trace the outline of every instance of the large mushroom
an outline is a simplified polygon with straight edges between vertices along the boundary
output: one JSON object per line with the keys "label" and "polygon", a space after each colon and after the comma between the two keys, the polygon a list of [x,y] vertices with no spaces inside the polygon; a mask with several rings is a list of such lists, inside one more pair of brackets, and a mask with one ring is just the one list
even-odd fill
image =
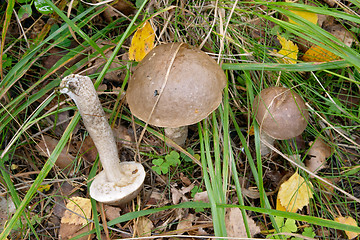
{"label": "large mushroom", "polygon": [[120,162],[117,148],[111,127],[108,122],[91,79],[86,76],[73,74],[64,78],[60,85],[60,92],[65,93],[71,97],[77,106],[82,117],[84,124],[92,139],[98,151],[103,170],[95,177],[90,187],[90,196],[99,202],[114,205],[119,205],[124,204],[136,197],[142,187],[145,177],[145,171],[142,165],[136,162]]}
{"label": "large mushroom", "polygon": [[[261,91],[261,93],[254,98],[253,106],[255,113],[255,117],[260,127],[261,132],[260,136],[262,140],[267,142],[272,145],[275,139],[282,140],[290,139],[300,135],[305,129],[308,123],[309,115],[303,99],[296,93],[290,89],[283,87],[270,87]],[[270,152],[266,145],[262,145],[262,155],[265,155]]]}
{"label": "large mushroom", "polygon": [[222,100],[222,91],[226,84],[226,77],[222,69],[213,59],[203,52],[184,43],[168,43],[156,47],[150,51],[137,67],[129,83],[126,96],[131,112],[138,118],[152,125],[160,127],[165,127],[165,135],[181,146],[184,145],[187,135],[187,126],[198,122],[205,118],[218,107]]}

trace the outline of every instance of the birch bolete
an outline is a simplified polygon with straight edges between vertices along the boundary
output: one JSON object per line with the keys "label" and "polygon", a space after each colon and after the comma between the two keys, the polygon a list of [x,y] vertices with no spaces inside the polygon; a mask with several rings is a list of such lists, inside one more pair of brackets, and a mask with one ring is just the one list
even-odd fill
{"label": "birch bolete", "polygon": [[133,162],[120,162],[117,148],[113,133],[104,112],[93,84],[90,77],[73,74],[64,78],[60,85],[60,92],[65,93],[73,99],[82,117],[84,124],[92,139],[98,151],[103,170],[95,177],[90,187],[90,196],[99,202],[114,205],[121,205],[135,198],[141,189],[145,178],[145,171],[141,163]]}
{"label": "birch bolete", "polygon": [[[305,129],[307,125],[309,117],[308,111],[302,98],[296,93],[290,89],[283,87],[270,87],[261,91],[259,95],[254,98],[253,106],[255,113],[255,117],[260,127],[260,138],[272,145],[275,139],[282,140],[290,139],[300,135]],[[264,145],[262,143],[262,155],[269,153],[269,149]]]}
{"label": "birch bolete", "polygon": [[184,43],[166,43],[158,46],[151,50],[136,68],[131,79],[130,79],[126,95],[130,110],[136,117],[152,125],[160,127],[165,127],[165,135],[180,145],[184,145],[187,135],[187,126],[198,122],[205,118],[217,108],[222,100],[222,93],[226,83],[226,77],[220,66],[210,57],[205,53]]}

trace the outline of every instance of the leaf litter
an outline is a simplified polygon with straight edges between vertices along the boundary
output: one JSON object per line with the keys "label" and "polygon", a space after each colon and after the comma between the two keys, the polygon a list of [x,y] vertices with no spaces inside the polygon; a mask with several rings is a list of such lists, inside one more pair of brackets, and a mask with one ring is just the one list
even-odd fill
{"label": "leaf litter", "polygon": [[[148,133],[139,149],[145,162],[149,164],[148,169],[149,178],[144,188],[144,193],[140,198],[141,203],[136,200],[132,206],[118,207],[105,206],[106,217],[108,221],[116,219],[122,215],[134,211],[136,205],[141,209],[154,208],[191,201],[209,202],[209,196],[203,183],[201,172],[198,167],[192,167],[189,161],[179,158],[186,167],[179,174],[177,167],[179,163],[169,166],[167,174],[162,173],[158,176],[151,170],[153,155],[162,157],[171,151],[166,149],[164,143]],[[65,147],[57,161],[57,168],[62,169],[72,166],[73,173],[65,173],[64,183],[46,184],[36,201],[41,202],[45,199],[40,196],[51,194],[47,197],[54,199],[55,203],[51,206],[44,207],[34,204],[34,209],[50,216],[45,226],[60,227],[61,233],[64,239],[77,235],[81,231],[88,232],[94,227],[89,224],[80,224],[80,219],[72,221],[72,217],[63,217],[65,200],[72,194],[87,199],[86,184],[90,168],[95,161],[97,153],[90,138],[84,134],[84,128],[80,125],[72,135],[72,144]],[[138,62],[153,45],[161,42],[178,41],[190,42],[194,45],[202,40],[191,34],[199,34],[205,36],[207,32],[214,31],[206,21],[202,22],[195,14],[186,14],[194,9],[186,9],[183,14],[184,20],[179,29],[170,25],[175,13],[171,10],[158,13],[160,17],[154,15],[150,20],[151,26],[159,28],[159,32],[149,28],[149,22],[139,26],[133,38],[134,44],[127,40],[125,47],[126,51],[119,54],[110,68],[124,70],[107,72],[105,78],[116,83],[118,87],[126,77],[128,66],[127,50],[132,47],[130,59]],[[142,217],[130,222],[113,225],[127,234],[114,231],[112,237],[147,236],[170,233],[203,235],[213,235],[211,213],[205,209],[200,213],[192,209],[180,209],[176,210],[168,210]],[[314,188],[299,175],[293,175],[290,182],[280,183],[282,178],[291,172],[293,167],[286,164],[274,154],[263,160],[267,163],[264,184],[273,208],[290,211],[294,211],[308,214],[311,208],[306,208],[311,202],[311,192],[321,191]],[[251,27],[259,43],[279,42],[281,47],[276,56],[277,63],[293,64],[306,59],[317,62],[324,61],[333,61],[336,57],[332,58],[318,46],[309,46],[310,52],[303,51],[293,36],[276,32],[269,36],[266,27],[277,28],[273,22],[269,23],[263,20]],[[39,161],[26,166],[17,158],[11,163],[13,174],[25,182],[31,181],[33,177],[29,172],[38,170],[47,159],[58,143],[59,138],[68,124],[66,123],[63,128],[53,128],[42,138],[37,137],[38,148],[32,152]],[[333,156],[329,162],[328,146],[318,136],[312,144],[305,135],[305,140],[309,145],[309,149],[299,149],[301,153],[296,155],[298,160],[306,159],[305,163],[312,172],[322,174],[333,169]],[[119,150],[125,159],[133,159],[139,155],[136,145],[136,139],[142,128],[137,125],[133,126],[126,121],[118,119],[114,124],[114,132],[117,138]],[[80,68],[73,71],[86,71],[88,67],[93,67],[91,74],[97,75],[107,60],[98,57],[78,64],[86,54],[96,54],[89,49],[81,53],[82,57],[75,57],[69,62],[60,66],[49,81],[53,81],[69,69]],[[348,28],[349,24],[340,25],[336,20],[329,20],[318,15],[318,25],[336,37],[347,46],[352,46],[357,42]],[[235,149],[237,156],[239,169],[246,177],[250,176],[242,188],[248,204],[258,206],[259,191],[248,171],[243,152],[237,149],[238,145]],[[229,209],[226,216],[229,236],[240,237],[244,232],[241,211]],[[48,58],[42,58],[42,73],[44,74],[61,60],[63,56],[73,50],[73,46],[62,49],[53,48]],[[111,23],[125,14],[128,19],[135,11],[135,7],[131,4],[118,12],[110,8],[100,17]],[[260,231],[256,224],[261,222],[260,218],[246,216],[252,236]],[[105,109],[112,109],[116,95],[103,94],[101,98]],[[296,9],[288,9],[294,13],[315,23],[315,16],[305,11],[300,12]],[[197,143],[197,127],[192,127],[191,146],[199,155]],[[300,231],[301,226],[283,219],[288,231],[293,232]],[[357,97],[356,89],[348,93],[348,85],[341,89],[349,97]],[[336,221],[354,225],[353,219],[338,217]],[[151,2],[148,7],[150,11],[159,10],[159,3]],[[318,235],[333,237],[334,233],[317,230]],[[72,110],[61,116],[61,121],[72,118]],[[56,169],[48,177],[63,178]],[[55,118],[40,123],[47,127],[54,123]],[[209,52],[214,51],[208,41],[203,47]],[[338,194],[332,189],[326,187],[330,197]],[[312,229],[305,228],[303,232],[309,233],[309,237],[314,237]],[[118,10],[124,1],[118,1],[113,7]],[[242,16],[245,23],[256,23],[247,17]],[[108,87],[104,85],[98,89],[99,92],[108,91]],[[243,127],[248,125],[239,116],[239,122]],[[115,32],[107,36],[109,40],[120,33]],[[234,195],[230,194],[229,203],[235,203]],[[57,224],[53,217],[66,219]],[[358,153],[355,149],[351,154],[355,156],[351,160],[355,160]],[[209,5],[199,11],[206,11],[213,8]],[[125,105],[121,102],[120,111],[124,113]],[[34,37],[39,33],[37,29],[31,33]],[[350,79],[358,79],[355,71]],[[357,236],[345,231],[349,238]],[[356,166],[349,166],[349,170],[356,170]],[[69,205],[68,209],[77,209],[74,205]],[[266,81],[272,81],[270,72]],[[355,175],[356,171],[349,172],[348,176]],[[37,24],[41,30],[45,23]],[[251,147],[253,135],[248,139]],[[99,20],[99,30],[104,23]],[[63,225],[71,225],[70,231]],[[326,1],[335,6],[335,1]],[[8,206],[9,216],[13,212]],[[31,154],[24,155],[31,160]],[[73,166],[74,161],[81,165]],[[112,55],[110,50],[105,56]],[[234,43],[234,52],[238,49]],[[347,158],[345,164],[351,164]],[[232,141],[238,143],[236,137]],[[271,172],[276,174],[270,178]],[[115,44],[109,41],[111,47]],[[340,148],[347,149],[342,144]],[[266,7],[260,6],[265,11]],[[252,228],[257,229],[253,233]],[[332,143],[335,147],[337,142]],[[160,38],[155,40],[155,36]]]}

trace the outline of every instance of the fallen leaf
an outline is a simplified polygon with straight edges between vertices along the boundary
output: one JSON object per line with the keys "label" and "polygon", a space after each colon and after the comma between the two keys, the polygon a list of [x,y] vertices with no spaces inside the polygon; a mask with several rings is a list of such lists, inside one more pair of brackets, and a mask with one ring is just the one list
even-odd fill
{"label": "fallen leaf", "polygon": [[74,198],[70,198],[69,202],[66,205],[67,210],[65,211],[64,215],[61,220],[61,223],[73,224],[78,225],[84,225],[88,224],[88,222],[87,218],[91,218],[91,204],[90,199],[79,197],[72,197]]}
{"label": "fallen leaf", "polygon": [[8,198],[0,196],[0,231],[2,231],[5,225],[11,217],[16,211],[16,207],[11,198]]}
{"label": "fallen leaf", "polygon": [[331,61],[338,60],[341,58],[339,57],[333,53],[319,46],[313,45],[308,49],[302,57],[302,60],[306,62],[327,62]]}
{"label": "fallen leaf", "polygon": [[[106,73],[104,78],[110,81],[117,82],[122,82],[122,76],[126,76],[125,70],[120,67],[124,66],[121,63],[121,62],[117,56],[116,55],[114,59],[112,62],[109,67],[109,69]],[[105,53],[105,58],[104,58],[100,56],[89,66],[88,65],[88,69],[85,73],[88,75],[94,74],[96,73],[100,73],[110,57],[113,53],[113,51],[109,51]],[[99,48],[103,48],[107,42],[103,42],[103,45],[102,43],[98,43]]]}
{"label": "fallen leaf", "polygon": [[79,195],[79,188],[74,186],[69,183],[65,181],[65,182],[58,183],[54,183],[53,185],[53,189],[50,195],[53,196],[54,200],[54,205],[52,209],[53,213],[53,215],[60,219],[62,218],[66,210],[64,207],[66,204],[65,198],[74,197],[80,196]]}
{"label": "fallen leaf", "polygon": [[321,168],[322,169],[326,167],[326,158],[329,158],[331,155],[331,147],[324,142],[323,142],[321,138],[320,137],[315,140],[315,141],[310,143],[311,148],[309,150],[308,154],[311,158],[307,161],[306,162],[306,167],[311,171],[314,173],[318,172]]}
{"label": "fallen leaf", "polygon": [[176,185],[173,185],[171,189],[172,196],[172,200],[173,204],[177,204],[181,202],[179,201],[182,200],[182,202],[187,202],[188,200],[188,199],[185,195],[185,194],[190,192],[194,187],[194,184],[192,184],[186,187],[182,187],[180,191],[178,188],[177,190]]}
{"label": "fallen leaf", "polygon": [[195,220],[195,216],[192,214],[188,214],[187,217],[186,217],[181,220],[180,221],[177,226],[177,234],[182,234],[188,231],[192,228],[194,220]]}
{"label": "fallen leaf", "polygon": [[[319,46],[315,46],[310,47],[305,53],[302,58],[303,61],[310,62],[327,62],[341,59],[341,58],[330,51]],[[353,36],[345,27],[340,24],[332,24],[327,26],[323,28],[341,41],[347,46],[350,47],[355,40]]]}
{"label": "fallen leaf", "polygon": [[[74,237],[80,234],[90,231],[90,225],[88,220],[91,216],[91,204],[90,199],[79,197],[72,197],[66,206],[67,209],[64,214],[62,218],[60,227],[59,234],[60,239],[69,239]],[[85,236],[78,239],[84,240],[89,239],[91,236]]]}
{"label": "fallen leaf", "polygon": [[283,57],[278,60],[279,63],[294,64],[298,61],[296,61],[297,59],[298,49],[297,45],[292,42],[291,40],[287,40],[283,37],[279,35],[277,37],[282,47],[277,53]]}
{"label": "fallen leaf", "polygon": [[138,28],[133,37],[129,51],[129,58],[130,60],[141,61],[152,48],[154,47],[155,35],[154,31],[151,25],[147,20],[140,28]]}
{"label": "fallen leaf", "polygon": [[352,44],[355,40],[354,36],[342,25],[340,24],[333,24],[335,25],[330,25],[325,27],[324,29],[330,33],[344,43],[346,46],[351,47]]}
{"label": "fallen leaf", "polygon": [[[340,223],[349,225],[354,226],[358,226],[357,222],[356,221],[356,220],[351,217],[347,216],[348,217],[341,217],[335,218],[335,221]],[[352,239],[358,236],[359,234],[359,233],[347,231],[345,231],[345,234],[349,237],[347,238]]]}
{"label": "fallen leaf", "polygon": [[286,208],[282,205],[280,201],[279,194],[277,195],[276,206],[276,210],[283,211],[287,211]]}
{"label": "fallen leaf", "polygon": [[134,13],[136,9],[133,4],[129,1],[125,0],[117,0],[109,6],[107,7],[103,13],[103,15],[104,17],[107,22],[113,22],[113,18],[117,19],[118,18],[123,16],[124,15],[128,16]]}
{"label": "fallen leaf", "polygon": [[278,194],[279,202],[288,212],[295,212],[300,209],[301,210],[305,206],[309,204],[309,200],[313,197],[312,188],[312,184],[307,182],[296,172],[285,182],[280,186]]}
{"label": "fallen leaf", "polygon": [[[68,240],[72,239],[77,236],[86,232],[90,231],[90,225],[85,226],[79,225],[69,224],[65,223],[61,223],[60,226],[59,235],[59,239],[62,240]],[[92,239],[91,236],[87,235],[84,236],[79,238],[77,238],[75,239],[81,240],[85,240]]]}
{"label": "fallen leaf", "polygon": [[194,201],[200,201],[204,202],[209,203],[209,199],[207,191],[202,191],[204,192],[198,192],[194,195],[193,200]]}
{"label": "fallen leaf", "polygon": [[[318,18],[317,14],[316,13],[308,12],[310,11],[305,11],[299,8],[289,8],[290,11],[294,14],[300,17],[309,21],[314,24],[317,24]],[[289,22],[292,23],[299,25],[299,23],[298,23],[289,17]],[[288,2],[292,2],[294,1],[288,0],[285,1]]]}
{"label": "fallen leaf", "polygon": [[149,218],[145,217],[140,217],[137,222],[136,228],[138,233],[138,236],[143,237],[147,237],[151,236],[151,233],[154,227],[153,223],[152,222]]}
{"label": "fallen leaf", "polygon": [[180,174],[180,178],[183,183],[187,186],[191,185],[191,183],[190,179],[181,172]]}
{"label": "fallen leaf", "polygon": [[44,192],[45,190],[45,192],[50,190],[51,186],[50,184],[46,184],[44,185],[40,185],[37,190],[41,192]]}
{"label": "fallen leaf", "polygon": [[130,146],[135,143],[135,140],[134,135],[132,129],[128,129],[128,128],[124,126],[119,124],[120,125],[116,125],[113,129],[113,131],[116,142],[120,143],[123,145]]}
{"label": "fallen leaf", "polygon": [[[44,134],[44,138],[36,145],[36,147],[40,155],[47,157],[51,156],[50,155],[53,151],[58,143],[58,140]],[[74,149],[70,144],[70,148],[65,147],[61,152],[58,158],[55,163],[60,169],[69,169],[69,168],[72,164],[75,157],[74,157],[67,151],[74,151]]]}
{"label": "fallen leaf", "polygon": [[[242,214],[241,210],[238,208],[228,208],[225,217],[225,224],[227,232],[227,236],[230,237],[243,238],[247,238],[247,235],[245,225]],[[247,214],[246,217],[248,223],[249,229],[251,236],[253,236],[261,231],[259,225],[258,227],[253,219],[251,219]]]}

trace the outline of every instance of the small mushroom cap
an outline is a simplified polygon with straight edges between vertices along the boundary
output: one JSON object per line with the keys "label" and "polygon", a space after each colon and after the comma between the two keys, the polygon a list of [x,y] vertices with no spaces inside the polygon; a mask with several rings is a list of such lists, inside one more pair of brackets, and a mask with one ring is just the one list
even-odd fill
{"label": "small mushroom cap", "polygon": [[173,128],[192,124],[196,123],[205,118],[218,107],[222,100],[222,91],[226,84],[226,77],[222,69],[213,59],[203,52],[188,45],[183,43],[170,43],[157,46],[151,50],[139,64],[134,72],[127,89],[127,101],[131,111],[135,116],[144,121],[147,121],[158,97],[165,80],[169,66],[173,57],[175,58],[169,74],[168,79],[163,92],[150,119],[149,124],[161,127],[169,127]]}
{"label": "small mushroom cap", "polygon": [[102,171],[97,175],[95,177],[90,187],[90,196],[97,201],[107,204],[117,206],[125,204],[129,202],[137,196],[141,189],[146,175],[143,165],[139,163],[135,162],[120,162],[121,166],[130,178],[129,182],[109,182],[104,171]]}
{"label": "small mushroom cap", "polygon": [[256,114],[256,119],[262,130],[275,139],[283,140],[295,137],[301,134],[305,129],[307,125],[307,120],[310,118],[303,99],[298,94],[287,88],[281,87],[271,87],[263,90],[261,92],[254,100],[253,106]]}

